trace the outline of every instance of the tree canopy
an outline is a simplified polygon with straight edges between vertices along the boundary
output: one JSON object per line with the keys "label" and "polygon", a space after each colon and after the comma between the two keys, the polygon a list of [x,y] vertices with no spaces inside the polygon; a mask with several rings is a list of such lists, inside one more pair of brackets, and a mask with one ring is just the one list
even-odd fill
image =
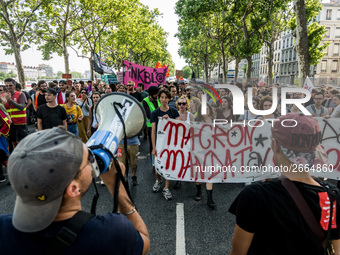
{"label": "tree canopy", "polygon": [[25,82],[21,57],[21,52],[36,43],[45,60],[51,59],[53,52],[64,57],[65,73],[70,73],[69,60],[69,50],[74,50],[79,57],[89,58],[89,66],[92,70],[93,52],[100,53],[104,61],[117,69],[121,68],[123,58],[141,65],[155,66],[157,61],[170,66],[170,73],[174,73],[174,64],[171,56],[167,49],[167,33],[160,26],[156,20],[162,15],[157,9],[151,10],[137,0],[99,0],[95,1],[85,0],[29,0],[25,1],[17,0],[0,0],[0,44],[5,47],[6,54],[14,54],[19,75],[20,82]]}

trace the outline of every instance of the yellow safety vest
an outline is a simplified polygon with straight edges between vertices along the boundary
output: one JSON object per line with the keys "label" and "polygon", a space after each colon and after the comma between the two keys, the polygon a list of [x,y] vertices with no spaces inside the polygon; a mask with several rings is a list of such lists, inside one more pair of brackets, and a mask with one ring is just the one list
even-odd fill
{"label": "yellow safety vest", "polygon": [[[150,101],[149,96],[143,99],[147,104],[150,110],[150,113],[156,109],[153,103]],[[151,129],[152,125],[150,121],[150,119],[146,118],[147,122],[147,127],[150,127]],[[158,107],[162,106],[161,105],[160,101],[158,99],[157,97],[157,99]]]}

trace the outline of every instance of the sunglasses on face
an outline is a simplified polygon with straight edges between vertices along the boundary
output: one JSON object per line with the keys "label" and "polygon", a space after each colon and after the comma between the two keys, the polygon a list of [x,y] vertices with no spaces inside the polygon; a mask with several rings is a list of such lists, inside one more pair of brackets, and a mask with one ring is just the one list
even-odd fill
{"label": "sunglasses on face", "polygon": [[87,94],[87,92],[81,92],[81,94]]}
{"label": "sunglasses on face", "polygon": [[5,85],[11,87],[15,85],[12,84],[8,84],[10,85]]}
{"label": "sunglasses on face", "polygon": [[188,103],[184,102],[179,102],[178,105],[186,105]]}

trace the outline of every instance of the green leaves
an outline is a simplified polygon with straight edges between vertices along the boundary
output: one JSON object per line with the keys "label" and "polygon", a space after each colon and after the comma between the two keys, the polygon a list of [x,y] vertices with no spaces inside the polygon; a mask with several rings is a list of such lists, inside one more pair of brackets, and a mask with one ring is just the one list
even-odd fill
{"label": "green leaves", "polygon": [[[306,17],[308,26],[307,28],[308,40],[309,51],[310,65],[314,65],[318,64],[320,59],[324,56],[324,52],[325,48],[329,45],[329,42],[321,44],[322,40],[325,36],[326,30],[325,26],[319,25],[315,19],[319,13],[322,9],[322,5],[321,1],[317,0],[305,0]],[[289,27],[293,32],[296,28],[296,17],[295,13],[289,22]]]}

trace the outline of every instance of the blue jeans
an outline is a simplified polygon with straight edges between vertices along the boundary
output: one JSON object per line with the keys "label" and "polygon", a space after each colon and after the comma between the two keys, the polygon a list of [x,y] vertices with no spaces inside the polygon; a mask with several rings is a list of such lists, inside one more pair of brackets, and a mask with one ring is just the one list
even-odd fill
{"label": "blue jeans", "polygon": [[77,136],[79,136],[79,133],[77,124],[72,124],[74,125],[69,125],[67,126],[67,130]]}

